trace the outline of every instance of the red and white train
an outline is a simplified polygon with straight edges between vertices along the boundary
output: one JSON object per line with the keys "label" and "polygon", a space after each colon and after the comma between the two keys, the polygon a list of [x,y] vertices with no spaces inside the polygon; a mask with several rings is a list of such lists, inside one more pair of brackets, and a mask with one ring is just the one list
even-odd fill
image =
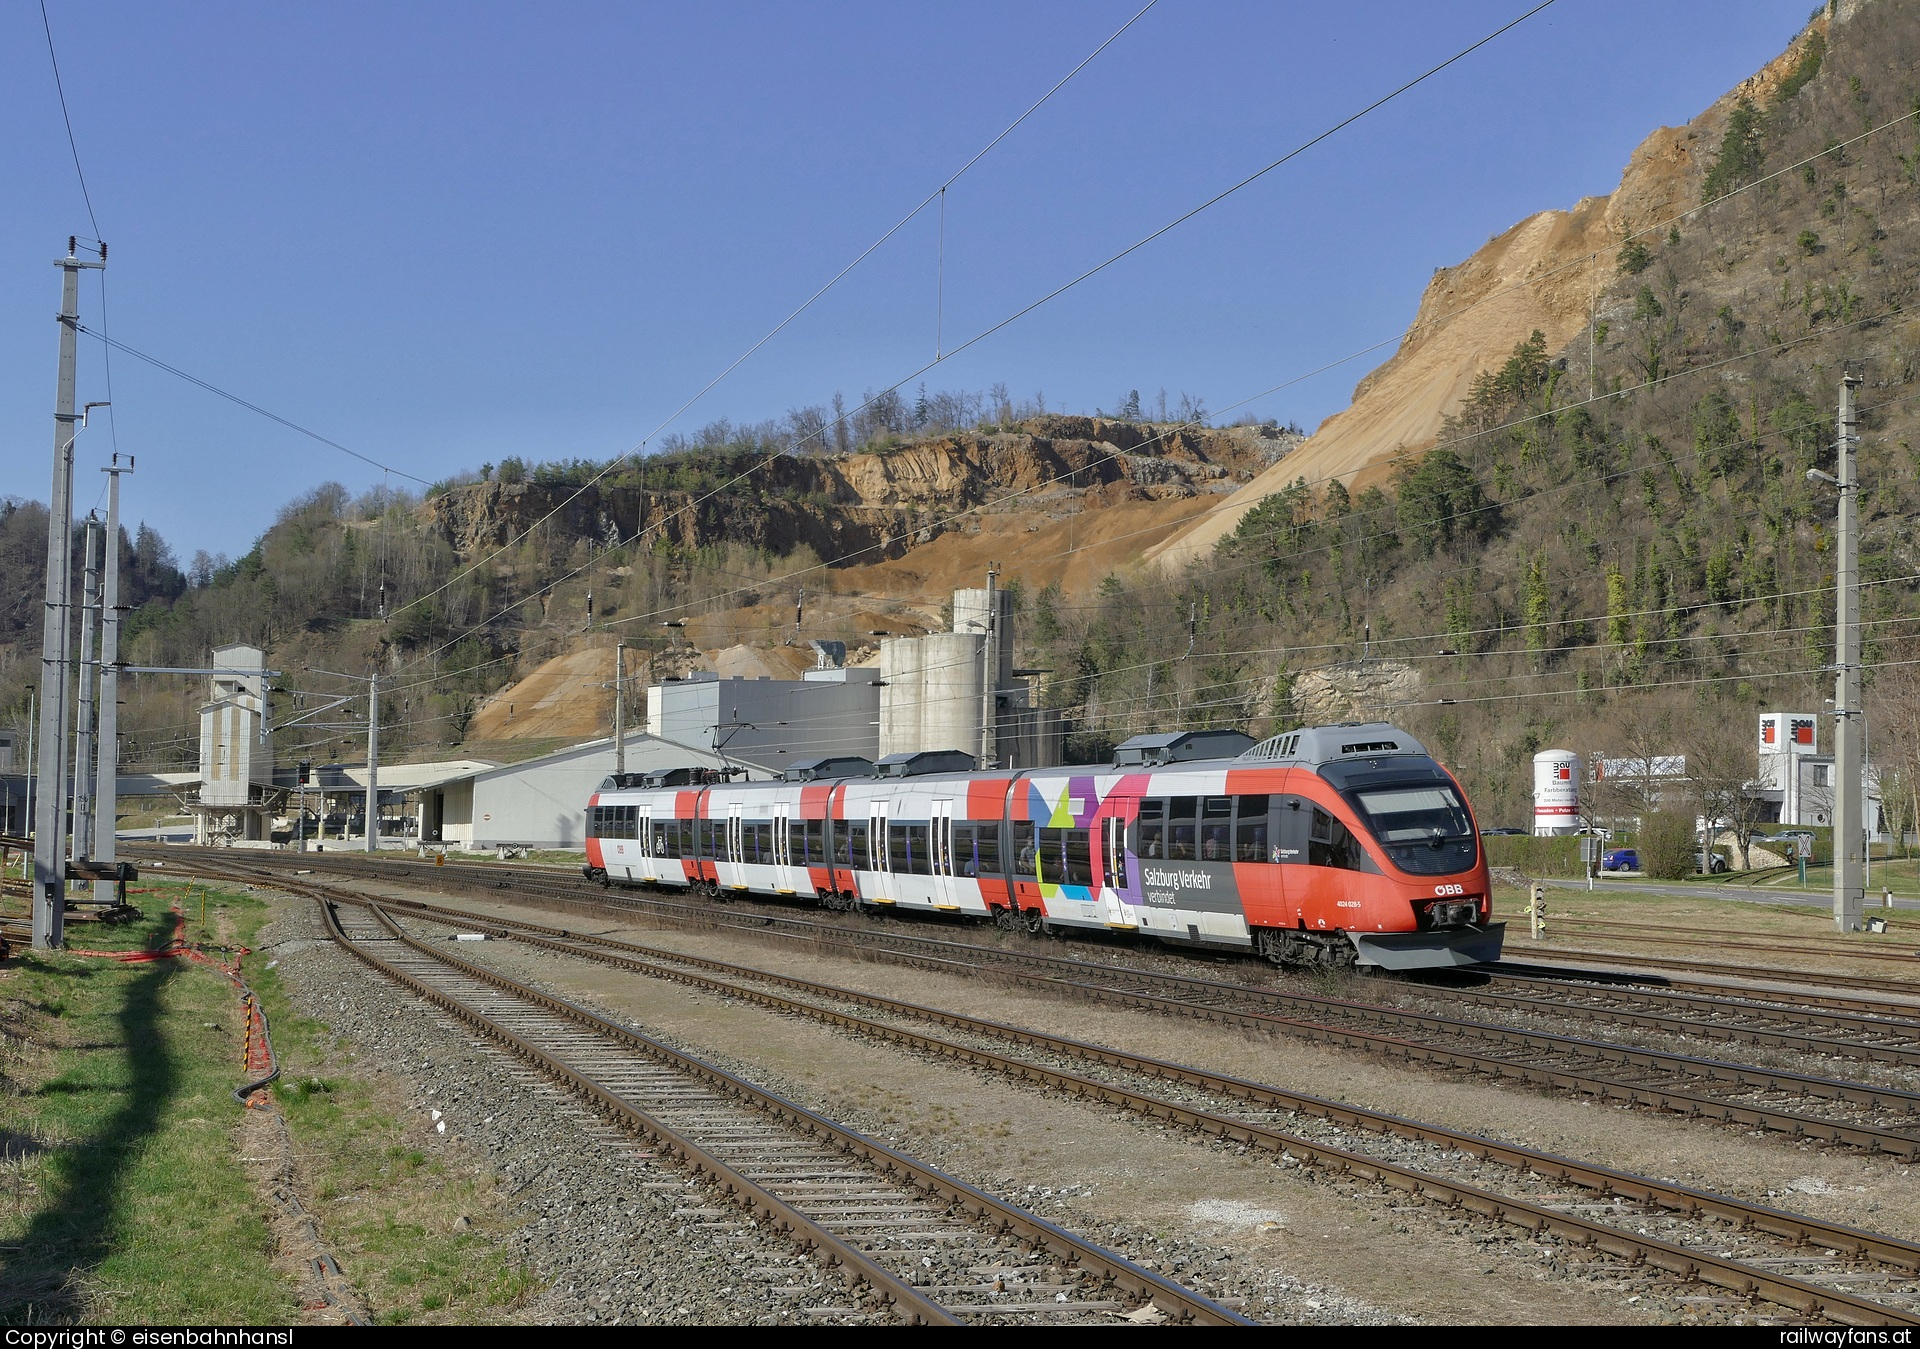
{"label": "red and white train", "polygon": [[837,909],[912,910],[969,916],[1035,932],[1077,928],[1121,931],[1197,947],[1254,949],[1276,962],[1416,968],[1474,964],[1499,958],[1504,925],[1491,923],[1491,881],[1472,812],[1457,781],[1402,729],[1374,722],[1300,729],[1252,745],[1246,736],[1203,732],[1137,738],[1119,747],[1115,766],[977,772],[964,754],[898,755],[876,767],[861,759],[815,760],[772,782],[699,782],[696,769],[609,778],[589,801],[586,874],[595,881],[797,897]]}

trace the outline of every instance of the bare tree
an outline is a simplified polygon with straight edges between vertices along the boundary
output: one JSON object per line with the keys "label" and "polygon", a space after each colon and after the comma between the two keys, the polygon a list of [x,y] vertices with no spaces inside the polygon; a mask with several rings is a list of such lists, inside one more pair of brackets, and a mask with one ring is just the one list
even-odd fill
{"label": "bare tree", "polygon": [[1920,827],[1920,665],[1910,663],[1920,658],[1920,640],[1909,638],[1890,644],[1874,675],[1866,701],[1872,747],[1880,770],[1883,809],[1889,827],[1899,832],[1904,850],[1907,829]]}
{"label": "bare tree", "polygon": [[834,447],[837,453],[846,454],[851,446],[850,429],[846,419],[844,397],[837,389],[833,396],[832,403]]}
{"label": "bare tree", "polygon": [[1730,707],[1708,707],[1699,709],[1677,725],[1674,739],[1686,758],[1686,777],[1710,835],[1723,829],[1733,833],[1737,853],[1736,862],[1743,870],[1751,867],[1751,841],[1769,805],[1756,792],[1757,756],[1747,731],[1752,719],[1741,717],[1741,709]]}

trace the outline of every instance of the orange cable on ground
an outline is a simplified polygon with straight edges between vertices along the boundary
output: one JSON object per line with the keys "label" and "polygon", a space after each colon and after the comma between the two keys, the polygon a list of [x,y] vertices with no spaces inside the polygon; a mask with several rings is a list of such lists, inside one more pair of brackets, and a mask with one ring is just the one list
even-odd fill
{"label": "orange cable on ground", "polygon": [[120,963],[135,964],[180,957],[219,969],[240,993],[247,1023],[242,1065],[250,1080],[233,1091],[234,1098],[249,1109],[257,1107],[250,1095],[278,1078],[280,1069],[271,1044],[270,1025],[257,995],[241,976],[241,963],[251,948],[216,948],[235,952],[231,964],[208,952],[208,948],[184,939],[185,915],[176,899],[169,907],[174,919],[174,934],[160,948],[120,952],[68,947],[68,954],[109,959]]}

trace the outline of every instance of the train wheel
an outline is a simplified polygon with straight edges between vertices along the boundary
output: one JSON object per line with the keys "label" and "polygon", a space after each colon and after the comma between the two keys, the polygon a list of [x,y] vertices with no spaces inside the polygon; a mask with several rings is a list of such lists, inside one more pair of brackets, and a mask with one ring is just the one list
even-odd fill
{"label": "train wheel", "polygon": [[993,909],[993,921],[996,928],[1008,932],[1016,932],[1022,928],[1021,916],[1009,908],[1001,907]]}
{"label": "train wheel", "polygon": [[1026,932],[1031,936],[1037,937],[1046,934],[1049,929],[1041,909],[1035,908],[1026,910],[1021,914],[1021,921]]}

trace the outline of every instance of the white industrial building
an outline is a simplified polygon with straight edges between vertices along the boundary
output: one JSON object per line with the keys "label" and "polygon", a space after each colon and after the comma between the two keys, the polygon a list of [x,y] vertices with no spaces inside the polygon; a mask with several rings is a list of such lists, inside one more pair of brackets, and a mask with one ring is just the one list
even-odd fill
{"label": "white industrial building", "polygon": [[[508,848],[583,850],[584,826],[589,798],[615,770],[614,742],[609,736],[518,763],[465,771],[422,782],[406,790],[414,811],[417,839],[422,845],[481,851]],[[625,772],[636,774],[688,767],[723,769],[730,767],[719,755],[635,731],[626,737]],[[755,779],[773,776],[762,770],[735,774]]]}
{"label": "white industrial building", "polygon": [[[1831,824],[1834,805],[1835,759],[1820,753],[1818,716],[1810,713],[1773,712],[1760,715],[1757,744],[1759,768],[1753,795],[1773,805],[1766,822],[1801,826]],[[1881,838],[1881,795],[1878,770],[1869,762],[1863,768],[1865,805],[1864,816],[1869,837],[1877,841]]]}
{"label": "white industrial building", "polygon": [[275,789],[272,739],[263,651],[250,645],[234,644],[213,649],[210,667],[223,672],[210,677],[210,698],[200,711],[200,788],[191,808],[197,818],[196,842],[265,842],[271,837],[273,817],[284,804],[284,792]]}
{"label": "white industrial building", "polygon": [[[1758,717],[1756,777],[1744,788],[1746,796],[1761,803],[1760,822],[1794,827],[1831,825],[1834,802],[1835,758],[1820,752],[1819,718],[1813,713],[1767,712]],[[1586,822],[1579,800],[1580,756],[1566,750],[1547,750],[1534,755],[1535,835],[1572,834]],[[1624,781],[1645,783],[1652,798],[1668,783],[1683,791],[1688,781],[1685,755],[1657,755],[1650,758],[1592,758],[1586,778],[1588,782]],[[1865,823],[1870,840],[1882,838],[1882,799],[1878,770],[1869,762],[1864,767]]]}

